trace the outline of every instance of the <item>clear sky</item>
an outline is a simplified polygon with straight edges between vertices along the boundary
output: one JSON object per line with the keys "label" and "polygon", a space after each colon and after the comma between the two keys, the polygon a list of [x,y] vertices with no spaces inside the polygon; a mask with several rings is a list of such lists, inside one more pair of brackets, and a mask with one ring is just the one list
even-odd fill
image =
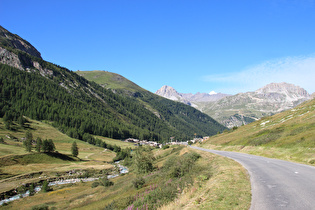
{"label": "clear sky", "polygon": [[171,86],[179,92],[184,93],[208,92],[213,91],[234,94],[240,92],[253,91],[271,82],[286,82],[298,85],[306,89],[310,93],[315,92],[315,0],[88,0],[0,0],[0,25],[27,40],[40,51],[44,59],[72,70],[103,70],[118,73],[149,91],[154,92],[165,84]]}

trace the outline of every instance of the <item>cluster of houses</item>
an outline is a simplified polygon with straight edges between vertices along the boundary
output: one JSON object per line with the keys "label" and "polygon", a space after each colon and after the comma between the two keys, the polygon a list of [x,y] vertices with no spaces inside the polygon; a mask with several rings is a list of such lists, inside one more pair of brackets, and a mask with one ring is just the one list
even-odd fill
{"label": "cluster of houses", "polygon": [[133,143],[138,146],[139,145],[146,145],[154,147],[158,147],[162,148],[162,144],[152,141],[144,140],[135,139],[131,138],[129,138],[124,141],[127,142]]}
{"label": "cluster of houses", "polygon": [[[158,143],[153,141],[143,140],[136,139],[132,138],[129,138],[124,141],[126,142],[133,143],[138,146],[139,145],[147,145],[149,146],[162,148],[163,144]],[[185,141],[185,142],[174,140],[174,137],[171,137],[171,142],[166,143],[166,145],[188,145],[188,142],[190,141]],[[193,143],[202,142],[209,139],[209,136],[205,136],[207,137],[199,138],[194,138],[193,140],[189,140]]]}

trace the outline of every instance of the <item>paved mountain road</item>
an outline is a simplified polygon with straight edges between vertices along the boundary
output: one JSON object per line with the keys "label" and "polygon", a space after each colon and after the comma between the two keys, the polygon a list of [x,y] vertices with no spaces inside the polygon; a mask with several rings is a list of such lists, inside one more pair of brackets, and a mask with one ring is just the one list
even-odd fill
{"label": "paved mountain road", "polygon": [[251,210],[276,210],[280,209],[299,210],[306,210],[310,209],[315,210],[315,167],[276,159],[272,159],[258,156],[241,153],[233,152],[212,150],[191,146],[191,148],[202,150],[224,156],[235,160],[244,166],[248,171],[250,175],[252,194]]}

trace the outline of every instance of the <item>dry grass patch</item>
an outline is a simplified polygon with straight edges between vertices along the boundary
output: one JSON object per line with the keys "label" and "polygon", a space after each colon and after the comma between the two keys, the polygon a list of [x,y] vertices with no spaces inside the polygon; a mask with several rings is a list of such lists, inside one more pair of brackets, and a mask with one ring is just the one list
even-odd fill
{"label": "dry grass patch", "polygon": [[182,209],[249,209],[251,200],[251,187],[249,177],[246,170],[239,164],[232,160],[206,152],[200,151],[195,151],[202,155],[202,159],[198,163],[204,166],[208,165],[212,165],[211,171],[212,175],[208,180],[204,180],[204,177],[200,176],[196,177],[194,186],[185,190],[178,199],[168,205],[162,206],[161,210]]}

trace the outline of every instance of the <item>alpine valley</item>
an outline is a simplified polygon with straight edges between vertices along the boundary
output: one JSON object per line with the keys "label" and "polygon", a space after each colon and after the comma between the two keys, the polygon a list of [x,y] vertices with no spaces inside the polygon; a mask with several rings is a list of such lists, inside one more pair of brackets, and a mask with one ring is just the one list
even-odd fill
{"label": "alpine valley", "polygon": [[111,86],[102,86],[79,75],[65,68],[43,60],[40,53],[27,41],[1,27],[0,32],[0,85],[1,89],[0,116],[14,121],[21,116],[26,116],[32,119],[50,121],[57,128],[71,137],[81,139],[85,133],[120,139],[133,138],[144,139],[162,142],[168,141],[170,137],[183,140],[187,140],[193,137],[195,133],[202,136],[214,135],[226,128],[207,115],[190,106],[171,101],[147,91],[119,75],[111,74]]}
{"label": "alpine valley", "polygon": [[[74,72],[55,64],[43,60],[40,52],[27,41],[0,26],[0,209],[250,209],[252,193],[249,173],[241,165],[231,159],[177,144],[164,144],[157,147],[155,142],[166,143],[171,139],[182,140],[190,140],[194,137],[210,136],[195,144],[202,147],[245,152],[294,161],[311,165],[315,164],[314,134],[315,122],[315,99],[301,103],[312,97],[303,89],[290,84],[270,84],[256,91],[232,95],[217,93],[182,94],[170,87],[165,86],[155,94],[144,89],[120,75],[105,71],[80,71]],[[141,146],[133,140],[151,140],[152,146]],[[229,130],[215,119],[234,129]],[[239,127],[233,126],[255,122]]]}
{"label": "alpine valley", "polygon": [[184,103],[192,106],[209,115],[222,124],[229,128],[233,128],[235,126],[241,126],[255,121],[265,116],[269,116],[292,108],[311,98],[310,94],[302,88],[294,85],[282,82],[284,83],[271,83],[253,92],[240,93],[235,95],[231,95],[219,93],[208,93],[187,94],[179,93],[173,88],[168,86],[164,86],[155,93],[166,98]]}

